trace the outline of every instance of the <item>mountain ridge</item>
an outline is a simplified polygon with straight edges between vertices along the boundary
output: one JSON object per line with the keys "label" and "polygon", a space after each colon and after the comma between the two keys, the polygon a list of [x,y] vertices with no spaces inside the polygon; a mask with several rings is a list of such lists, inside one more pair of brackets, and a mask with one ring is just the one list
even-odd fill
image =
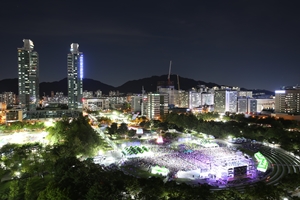
{"label": "mountain ridge", "polygon": [[[111,91],[117,91],[117,90],[121,93],[142,93],[142,86],[146,92],[155,92],[157,89],[157,82],[168,82],[168,75],[162,75],[160,76],[153,76],[135,80],[130,80],[126,82],[121,85],[116,87],[103,83],[100,81],[88,78],[83,78],[83,90],[92,91],[94,92],[98,90],[101,90],[103,94],[107,94]],[[170,77],[170,81],[174,83],[175,90],[180,86],[180,90],[188,90],[192,88],[200,85],[204,85],[210,88],[222,85],[210,82],[205,82],[200,80],[196,80],[179,76],[172,74]],[[46,95],[50,95],[53,90],[54,93],[58,92],[62,92],[67,96],[67,78],[64,78],[58,81],[48,82],[41,82],[39,86],[40,86],[40,96]],[[13,92],[18,95],[18,78],[10,78],[6,79],[0,80],[0,93],[5,92]],[[271,95],[275,92],[270,91],[262,89],[257,90],[249,89],[255,91],[260,92],[264,92]],[[240,88],[243,90],[247,90],[246,88]],[[179,79],[179,86],[178,84]]]}

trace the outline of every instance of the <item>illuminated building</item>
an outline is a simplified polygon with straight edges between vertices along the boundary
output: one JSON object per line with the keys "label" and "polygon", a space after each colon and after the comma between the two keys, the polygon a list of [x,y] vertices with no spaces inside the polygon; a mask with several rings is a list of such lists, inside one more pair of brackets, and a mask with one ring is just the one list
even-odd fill
{"label": "illuminated building", "polygon": [[220,113],[230,112],[233,113],[237,112],[237,91],[233,90],[217,90],[215,91],[214,104],[214,111]]}
{"label": "illuminated building", "polygon": [[247,98],[238,98],[237,103],[237,112],[240,113],[247,113]]}
{"label": "illuminated building", "polygon": [[34,45],[32,41],[28,39],[24,39],[23,41],[25,45],[21,48],[17,48],[18,54],[18,87],[19,97],[18,95],[19,103],[20,105],[28,110],[35,110],[38,102],[39,102],[39,59],[37,51],[33,51],[34,47]]}
{"label": "illuminated building", "polygon": [[9,106],[15,105],[16,103],[16,95],[12,92],[2,92],[4,93],[0,94],[0,102],[4,103]]}
{"label": "illuminated building", "polygon": [[201,100],[201,93],[196,91],[189,91],[189,108],[192,109],[198,107],[200,107],[202,105]]}
{"label": "illuminated building", "polygon": [[135,113],[140,112],[141,112],[142,106],[142,102],[143,100],[142,95],[134,95],[136,96],[132,96],[131,101],[131,111]]}
{"label": "illuminated building", "polygon": [[166,82],[164,81],[159,81],[157,84],[157,92],[161,94],[168,94],[168,101],[170,106],[174,106],[175,104],[175,96],[174,91],[175,93],[175,88],[173,82],[171,81]]}
{"label": "illuminated building", "polygon": [[176,90],[175,89],[174,94],[175,107],[184,108],[188,108],[189,102],[189,92],[187,92],[183,90]]}
{"label": "illuminated building", "polygon": [[206,105],[210,105],[209,106],[214,104],[214,94],[209,92],[202,92],[201,95],[201,102],[202,106]]}
{"label": "illuminated building", "polygon": [[214,104],[214,93],[211,91],[204,91],[201,90],[197,91],[189,91],[189,108],[192,109],[204,106],[210,106]]}
{"label": "illuminated building", "polygon": [[93,91],[84,91],[83,94],[83,98],[92,98],[94,96]]}
{"label": "illuminated building", "polygon": [[169,99],[167,94],[149,93],[147,94],[146,105],[146,114],[149,119],[158,119],[162,117],[166,114],[168,113],[169,106],[168,108],[169,103],[168,101]]}
{"label": "illuminated building", "polygon": [[253,92],[251,91],[238,91],[238,97],[251,97],[252,99],[253,95]]}
{"label": "illuminated building", "polygon": [[98,97],[99,98],[95,97],[91,97],[93,98],[83,98],[83,109],[91,111],[97,111],[102,110],[109,109],[109,100],[108,98]]}
{"label": "illuminated building", "polygon": [[75,43],[72,43],[71,46],[70,52],[67,57],[68,71],[68,105],[69,109],[75,109],[82,108],[83,88],[83,56],[82,52],[79,52],[79,44]]}
{"label": "illuminated building", "polygon": [[98,97],[102,97],[102,91],[101,90],[97,90],[95,93],[95,96]]}
{"label": "illuminated building", "polygon": [[270,110],[274,110],[275,108],[275,99],[273,98],[256,98],[257,104],[257,112],[260,113],[263,109]]}
{"label": "illuminated building", "polygon": [[237,112],[240,113],[249,114],[253,114],[257,112],[257,100],[252,98],[242,97],[238,97],[237,104]]}
{"label": "illuminated building", "polygon": [[109,91],[109,96],[119,96],[120,95],[119,91]]}
{"label": "illuminated building", "polygon": [[300,88],[298,87],[287,87],[282,90],[276,90],[275,93],[275,112],[278,113],[298,114],[300,113]]}

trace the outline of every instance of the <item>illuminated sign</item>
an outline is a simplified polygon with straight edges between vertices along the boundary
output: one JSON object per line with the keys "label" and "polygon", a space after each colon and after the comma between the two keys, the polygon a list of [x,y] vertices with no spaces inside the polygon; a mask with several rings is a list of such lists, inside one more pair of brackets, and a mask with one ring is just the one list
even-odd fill
{"label": "illuminated sign", "polygon": [[268,168],[268,162],[264,156],[259,152],[258,152],[254,154],[254,156],[258,162],[257,169],[257,170],[262,172],[266,172]]}
{"label": "illuminated sign", "polygon": [[80,55],[80,79],[84,78],[83,77],[83,55]]}
{"label": "illuminated sign", "polygon": [[285,90],[275,90],[275,93],[278,94],[284,94],[285,92]]}

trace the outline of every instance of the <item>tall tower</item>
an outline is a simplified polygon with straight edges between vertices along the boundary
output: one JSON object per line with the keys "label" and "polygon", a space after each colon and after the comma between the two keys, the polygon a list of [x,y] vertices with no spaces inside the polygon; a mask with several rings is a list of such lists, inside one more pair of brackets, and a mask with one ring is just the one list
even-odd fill
{"label": "tall tower", "polygon": [[19,100],[19,104],[23,107],[24,107],[28,110],[35,110],[38,102],[39,100],[39,59],[37,51],[33,51],[34,47],[34,46],[33,42],[29,39],[23,39],[24,45],[22,48],[18,48],[18,84]]}
{"label": "tall tower", "polygon": [[224,113],[226,112],[235,113],[237,112],[237,91],[235,90],[217,90],[215,91],[214,104],[214,110],[215,112]]}
{"label": "tall tower", "polygon": [[69,109],[75,109],[82,108],[83,88],[83,53],[79,51],[79,44],[75,43],[71,44],[70,52],[67,57],[68,69],[68,105]]}

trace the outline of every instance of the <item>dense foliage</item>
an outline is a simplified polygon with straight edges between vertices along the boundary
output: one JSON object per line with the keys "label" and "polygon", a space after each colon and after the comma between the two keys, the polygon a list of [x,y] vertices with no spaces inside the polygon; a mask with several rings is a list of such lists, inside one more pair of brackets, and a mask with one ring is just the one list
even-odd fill
{"label": "dense foliage", "polygon": [[[273,117],[251,117],[247,118],[243,115],[234,115],[228,116],[228,121],[216,121],[210,120],[206,121],[202,118],[208,118],[213,114],[201,114],[203,116],[201,117],[190,114],[177,114],[171,113],[165,116],[164,121],[156,126],[167,128],[174,127],[178,127],[180,130],[185,129],[191,129],[200,132],[215,136],[215,137],[223,139],[227,138],[230,135],[234,137],[243,137],[262,142],[265,141],[271,143],[275,143],[280,145],[284,149],[292,152],[296,155],[300,155],[299,149],[300,149],[300,127],[298,121],[285,120],[281,118],[277,119]],[[209,117],[205,117],[205,115],[208,115]]]}
{"label": "dense foliage", "polygon": [[38,130],[45,128],[44,123],[45,122],[21,122],[17,121],[19,122],[8,123],[4,125],[0,125],[0,132],[9,132],[25,130],[31,131]]}
{"label": "dense foliage", "polygon": [[58,148],[64,148],[68,151],[68,155],[73,156],[90,156],[94,155],[101,145],[101,141],[99,136],[89,124],[86,117],[81,116],[74,119],[65,118],[60,121],[56,122],[54,126],[47,128],[47,130],[49,133],[47,137],[51,144],[58,145]]}
{"label": "dense foliage", "polygon": [[[22,145],[14,144],[7,144],[0,149],[1,161],[0,173],[2,178],[0,185],[0,199],[29,200],[35,199],[44,200],[53,199],[57,200],[96,199],[116,200],[121,199],[134,199],[189,200],[231,200],[244,200],[253,199],[257,200],[270,199],[280,199],[300,185],[300,176],[289,175],[282,179],[278,185],[270,186],[262,182],[251,187],[246,187],[243,192],[232,189],[211,192],[209,185],[200,185],[196,187],[192,187],[185,184],[178,184],[173,181],[164,183],[161,178],[152,177],[148,179],[138,178],[124,174],[117,166],[105,167],[94,164],[91,159],[77,158],[81,156],[92,156],[97,149],[103,145],[98,135],[90,126],[87,118],[82,117],[71,119],[66,118],[58,122],[52,127],[48,128],[49,134],[47,138],[51,141],[51,145],[46,146],[36,143]],[[294,150],[299,148],[298,132],[292,132],[287,130],[299,128],[297,123],[269,118],[262,119],[246,118],[239,116],[228,116],[228,122],[219,122],[211,121],[211,116],[199,116],[170,114],[162,121],[150,121],[142,120],[138,122],[156,129],[166,130],[170,128],[195,130],[199,132],[204,132],[221,138],[230,134],[234,136],[242,136],[254,139],[269,140],[278,139],[282,146],[290,148]],[[113,123],[107,132],[113,135],[129,133],[126,123],[119,126]],[[173,133],[168,137],[174,137]]]}

